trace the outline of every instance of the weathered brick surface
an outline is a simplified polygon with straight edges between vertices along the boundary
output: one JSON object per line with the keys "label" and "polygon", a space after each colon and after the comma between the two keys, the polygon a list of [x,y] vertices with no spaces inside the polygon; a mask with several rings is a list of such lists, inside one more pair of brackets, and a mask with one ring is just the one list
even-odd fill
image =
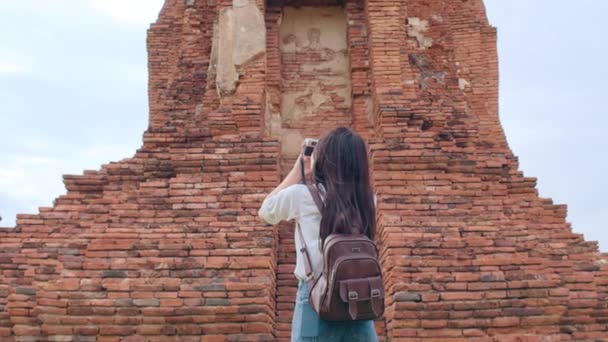
{"label": "weathered brick surface", "polygon": [[248,335],[270,340],[273,334],[275,279],[275,231],[257,220],[257,205],[262,195],[257,189],[270,189],[278,180],[277,163],[278,143],[263,139],[239,140],[173,145],[151,151],[140,149],[133,158],[104,166],[98,172],[86,172],[81,176],[64,176],[68,193],[56,199],[53,208],[42,208],[39,215],[19,215],[17,229],[3,234],[0,245],[2,260],[2,307],[1,326],[9,331],[5,335],[28,336],[81,335],[118,336],[199,336],[203,334]]}
{"label": "weathered brick surface", "polygon": [[[263,195],[273,188],[295,158],[284,135],[313,136],[338,123],[352,126],[369,141],[373,182],[378,198],[378,240],[385,277],[387,314],[375,325],[380,335],[395,341],[509,341],[608,340],[608,255],[599,253],[596,244],[571,231],[564,206],[538,196],[535,177],[524,176],[507,142],[498,117],[496,32],[487,22],[482,1],[413,0],[319,1],[295,0],[255,1],[265,18],[267,51],[239,68],[241,75],[234,93],[218,95],[211,51],[215,21],[233,1],[168,0],[148,35],[150,124],[135,155],[77,175],[63,176],[67,192],[34,215],[18,215],[16,228],[0,232],[0,341],[288,341],[295,293],[293,227],[289,222],[271,228],[255,217]],[[344,79],[335,81],[336,67],[325,67],[332,51],[281,49],[281,25],[286,6],[342,6],[352,98],[340,97]],[[309,110],[305,97],[300,102],[305,117],[285,121],[284,95],[312,85],[332,95],[318,110]]]}

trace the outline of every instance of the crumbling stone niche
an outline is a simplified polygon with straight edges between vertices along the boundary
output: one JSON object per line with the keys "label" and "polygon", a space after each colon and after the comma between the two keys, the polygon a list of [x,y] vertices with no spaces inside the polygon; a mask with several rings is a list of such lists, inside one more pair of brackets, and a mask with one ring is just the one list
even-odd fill
{"label": "crumbling stone niche", "polygon": [[282,145],[282,167],[284,172],[298,155],[303,138],[309,136],[315,137],[325,130],[338,125],[350,125],[352,118],[351,112],[352,100],[351,71],[347,35],[347,16],[344,8],[336,6],[320,7],[282,7],[281,12],[278,40],[280,59],[280,70],[279,94],[276,99],[278,103],[275,107],[268,105],[267,124],[271,135],[280,138]]}

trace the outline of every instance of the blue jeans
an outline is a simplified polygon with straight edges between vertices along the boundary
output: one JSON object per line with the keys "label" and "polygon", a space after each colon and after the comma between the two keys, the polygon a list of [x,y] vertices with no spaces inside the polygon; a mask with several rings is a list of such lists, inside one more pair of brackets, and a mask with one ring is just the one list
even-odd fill
{"label": "blue jeans", "polygon": [[322,320],[308,303],[308,286],[306,282],[300,281],[298,287],[294,312],[292,320],[291,342],[338,342],[342,341],[355,342],[377,342],[378,338],[375,329],[373,320],[335,322]]}

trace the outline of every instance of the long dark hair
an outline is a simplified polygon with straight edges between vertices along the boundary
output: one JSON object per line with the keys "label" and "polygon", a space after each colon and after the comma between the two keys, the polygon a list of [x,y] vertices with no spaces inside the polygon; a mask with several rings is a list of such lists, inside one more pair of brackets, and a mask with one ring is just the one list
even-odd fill
{"label": "long dark hair", "polygon": [[315,184],[322,184],[325,189],[325,205],[321,213],[320,238],[324,242],[326,237],[333,233],[348,234],[364,234],[373,240],[375,231],[375,207],[372,188],[370,183],[368,158],[366,144],[358,134],[345,127],[339,127],[330,131],[321,138],[315,147],[313,155],[315,161],[313,172]]}

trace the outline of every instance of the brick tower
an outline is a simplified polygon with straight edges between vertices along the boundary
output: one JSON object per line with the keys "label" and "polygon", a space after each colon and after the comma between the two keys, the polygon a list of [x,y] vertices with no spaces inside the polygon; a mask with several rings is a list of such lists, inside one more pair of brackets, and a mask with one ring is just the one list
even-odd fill
{"label": "brick tower", "polygon": [[572,232],[566,217],[566,206],[538,196],[535,178],[524,176],[506,140],[498,116],[496,30],[488,24],[482,0],[167,0],[148,36],[150,117],[141,148],[132,157],[102,165],[100,169],[63,177],[67,192],[35,215],[18,215],[16,227],[0,232],[0,341],[288,341],[295,293],[293,223],[268,226],[256,217],[262,199],[278,182],[294,160],[303,137],[316,136],[337,125],[351,126],[368,140],[373,180],[378,202],[378,242],[384,270],[387,308],[384,319],[377,322],[377,333],[391,340],[508,341],[608,340],[608,256],[600,254],[597,245]]}

